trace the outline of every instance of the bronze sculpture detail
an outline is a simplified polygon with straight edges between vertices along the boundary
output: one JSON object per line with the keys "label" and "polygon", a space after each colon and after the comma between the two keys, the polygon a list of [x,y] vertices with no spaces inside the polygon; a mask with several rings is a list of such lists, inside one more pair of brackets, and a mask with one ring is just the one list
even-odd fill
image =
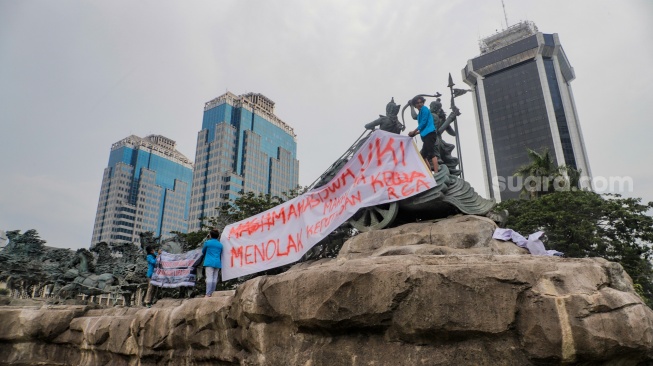
{"label": "bronze sculpture detail", "polygon": [[393,133],[400,134],[405,128],[399,120],[398,115],[401,105],[399,105],[394,102],[394,98],[393,97],[386,107],[386,115],[380,115],[379,118],[365,125],[365,129],[372,130],[377,126],[382,130]]}

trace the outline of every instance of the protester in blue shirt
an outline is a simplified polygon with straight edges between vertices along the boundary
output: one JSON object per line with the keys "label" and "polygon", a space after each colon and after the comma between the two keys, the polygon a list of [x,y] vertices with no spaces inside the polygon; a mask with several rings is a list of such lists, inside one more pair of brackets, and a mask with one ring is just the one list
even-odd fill
{"label": "protester in blue shirt", "polygon": [[[147,255],[146,259],[148,264],[148,270],[146,276],[147,276],[148,286],[144,302],[145,306],[150,307],[152,303],[153,287],[151,283],[151,278],[153,274],[155,266],[157,262],[157,256],[153,247],[147,245],[146,250]],[[159,248],[158,255],[161,251]]]}
{"label": "protester in blue shirt", "polygon": [[223,248],[223,246],[218,239],[220,236],[220,232],[216,229],[212,229],[209,233],[209,239],[203,244],[202,251],[204,255],[204,260],[203,264],[205,269],[206,279],[206,293],[205,297],[210,297],[215,290],[217,285],[221,266],[221,255]]}
{"label": "protester in blue shirt", "polygon": [[[411,138],[419,133],[423,142],[423,146],[420,152],[422,156],[427,162],[431,161],[433,165],[433,169],[436,173],[439,169],[438,162],[438,154],[436,146],[437,138],[437,133],[435,127],[434,120],[429,108],[425,104],[425,98],[421,96],[415,96],[410,102],[412,117],[418,121],[418,127],[414,131],[410,131],[408,134]],[[419,114],[415,113],[415,109],[419,110]]]}

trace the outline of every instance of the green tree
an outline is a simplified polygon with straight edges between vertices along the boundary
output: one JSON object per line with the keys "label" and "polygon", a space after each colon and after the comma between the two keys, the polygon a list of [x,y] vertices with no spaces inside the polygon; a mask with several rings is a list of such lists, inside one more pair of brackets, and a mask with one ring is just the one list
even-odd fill
{"label": "green tree", "polygon": [[181,244],[184,252],[192,250],[199,248],[208,234],[208,229],[205,228],[198,231],[187,233],[183,233],[174,231],[171,233],[175,235],[174,240]]}
{"label": "green tree", "polygon": [[152,246],[153,248],[157,248],[160,244],[161,236],[156,237],[152,231],[148,231],[144,232],[141,232],[138,234],[140,238],[141,248],[144,249],[148,246]]}
{"label": "green tree", "polygon": [[33,229],[30,229],[21,234],[20,230],[7,231],[6,234],[9,239],[9,243],[0,253],[0,280],[7,281],[7,287],[11,289],[28,291],[32,287],[43,281],[47,280],[47,274],[43,270],[43,266],[42,257],[45,249],[43,245],[47,242],[41,239],[37,231]]}
{"label": "green tree", "polygon": [[[222,231],[226,225],[240,221],[265,211],[281,204],[287,200],[277,196],[262,193],[256,194],[252,192],[246,192],[239,197],[224,204],[218,207],[218,216],[214,217],[208,219],[209,226],[217,228]],[[290,199],[295,197],[290,197]]]}
{"label": "green tree", "polygon": [[574,190],[574,188],[579,189],[580,187],[580,181],[582,170],[583,169],[578,170],[571,166],[565,165],[560,168],[567,174],[567,179],[569,183],[568,187],[572,190]]}
{"label": "green tree", "polygon": [[523,234],[530,233],[541,230],[546,234],[544,241],[547,248],[561,251],[568,257],[601,257],[621,264],[632,279],[649,305],[653,303],[653,267],[651,263],[653,256],[653,218],[646,213],[653,208],[653,202],[643,203],[640,198],[625,198],[618,195],[607,194],[603,196],[589,191],[563,191],[551,193],[531,200],[510,200],[502,202],[497,206],[499,210],[508,209],[509,215],[506,226]]}
{"label": "green tree", "polygon": [[46,241],[41,239],[37,231],[33,229],[30,229],[21,234],[20,230],[8,231],[6,234],[9,240],[9,243],[6,248],[7,251],[11,251],[17,254],[26,256],[33,259],[37,258],[42,254]]}
{"label": "green tree", "polygon": [[527,196],[532,199],[561,189],[569,190],[570,187],[578,187],[581,172],[570,166],[558,166],[550,154],[549,150],[546,148],[540,153],[528,148],[527,153],[530,160],[529,164],[522,166],[515,171],[514,175],[523,179],[522,196]]}

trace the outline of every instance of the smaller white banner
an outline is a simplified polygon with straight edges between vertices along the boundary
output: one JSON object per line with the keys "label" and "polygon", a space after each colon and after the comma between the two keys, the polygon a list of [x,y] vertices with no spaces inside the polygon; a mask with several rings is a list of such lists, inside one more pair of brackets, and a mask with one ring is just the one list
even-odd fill
{"label": "smaller white banner", "polygon": [[175,254],[163,252],[158,256],[156,266],[151,279],[151,284],[158,287],[171,288],[184,286],[191,287],[195,285],[196,277],[196,268],[200,263],[203,256],[201,249],[196,249],[191,251],[179,254]]}
{"label": "smaller white banner", "polygon": [[436,184],[432,174],[410,137],[376,130],[329,183],[248,219],[229,225],[224,229],[220,240],[224,247],[222,257],[223,281],[277,267],[297,261],[312,247],[347,220],[361,208],[401,200],[433,188]]}

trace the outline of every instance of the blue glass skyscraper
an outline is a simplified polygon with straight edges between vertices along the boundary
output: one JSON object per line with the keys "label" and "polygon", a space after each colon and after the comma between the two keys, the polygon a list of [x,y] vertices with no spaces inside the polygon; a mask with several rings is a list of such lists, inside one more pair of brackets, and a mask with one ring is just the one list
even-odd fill
{"label": "blue glass skyscraper", "polygon": [[231,199],[236,199],[243,192],[265,193],[278,196],[298,186],[298,161],[296,157],[296,136],[292,128],[274,114],[274,102],[262,94],[250,93],[238,96],[228,92],[205,104],[202,129],[198,134],[191,198],[189,231],[194,231],[200,228],[200,218],[216,217],[218,207]]}
{"label": "blue glass skyscraper", "polygon": [[116,242],[125,241],[139,243],[139,233],[150,231],[156,236],[168,237],[172,231],[188,232],[188,211],[190,199],[190,190],[192,179],[192,164],[190,160],[175,149],[176,142],[161,135],[152,135],[142,138],[132,135],[112,145],[108,165],[104,173],[92,239],[92,245],[101,242]]}

